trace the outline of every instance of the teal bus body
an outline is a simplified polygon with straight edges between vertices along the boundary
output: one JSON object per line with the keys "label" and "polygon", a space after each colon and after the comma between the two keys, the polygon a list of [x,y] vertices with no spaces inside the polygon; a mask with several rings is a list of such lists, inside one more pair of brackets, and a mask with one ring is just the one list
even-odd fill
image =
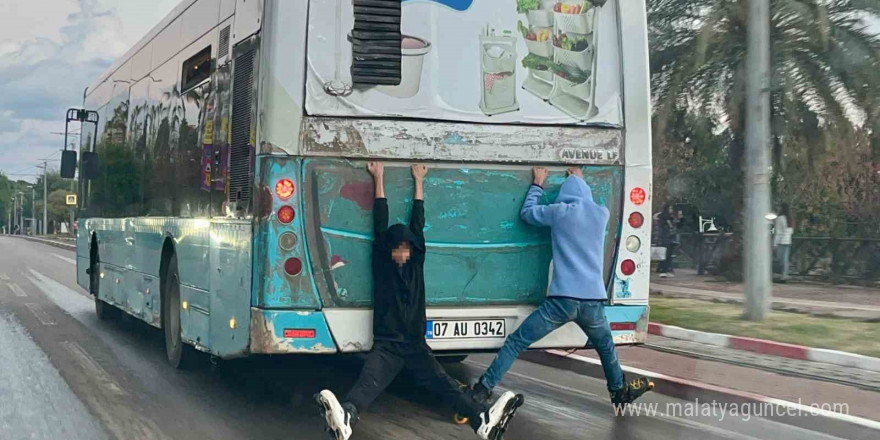
{"label": "teal bus body", "polygon": [[[518,216],[536,165],[551,167],[544,203],[555,200],[567,166],[581,168],[596,200],[612,213],[605,232],[606,311],[617,344],[642,343],[647,335],[650,221],[634,222],[635,215],[650,220],[651,159],[644,2],[609,0],[601,12],[644,38],[621,40],[621,93],[609,95],[619,106],[598,116],[614,123],[587,124],[586,117],[570,119],[575,105],[556,117],[547,103],[521,94],[526,114],[478,114],[476,122],[438,105],[436,119],[379,110],[362,116],[357,105],[334,110],[323,87],[313,87],[312,65],[325,58],[308,59],[306,23],[328,19],[327,11],[309,7],[310,1],[186,0],[85,92],[84,106],[101,114],[97,140],[84,135],[81,148],[98,152],[99,176],[95,181],[80,180],[76,281],[95,296],[97,305],[107,304],[168,333],[167,309],[179,308],[181,341],[198,350],[224,359],[259,354],[330,354],[368,351],[372,344],[372,288],[371,263],[373,184],[365,162],[378,159],[386,163],[386,190],[392,222],[407,223],[414,190],[409,166],[416,162],[428,163],[425,193],[427,255],[425,269],[427,320],[503,320],[509,336],[546,296],[552,256],[548,230],[527,225]],[[428,344],[441,355],[498,350],[505,338],[431,339]],[[588,344],[585,333],[570,323],[535,344],[532,348],[577,348]],[[483,96],[484,102],[466,97],[474,108],[490,108],[499,98]],[[167,299],[172,282],[179,287],[179,304]],[[564,93],[553,98],[562,106],[577,102]],[[425,2],[405,2],[411,9],[439,7]],[[511,42],[510,35],[486,39],[491,44]],[[504,86],[504,75],[479,84]],[[470,14],[489,4],[472,3]],[[388,95],[406,100],[399,89]],[[635,272],[622,270],[633,262]]]}

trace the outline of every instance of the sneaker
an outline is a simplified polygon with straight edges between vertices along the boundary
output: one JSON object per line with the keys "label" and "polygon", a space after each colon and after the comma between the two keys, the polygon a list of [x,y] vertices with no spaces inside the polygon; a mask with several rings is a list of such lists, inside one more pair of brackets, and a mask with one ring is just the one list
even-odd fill
{"label": "sneaker", "polygon": [[325,431],[331,440],[348,440],[352,434],[351,422],[352,414],[344,409],[332,392],[328,390],[324,390],[314,396],[320,412],[325,419],[326,425]]}
{"label": "sneaker", "polygon": [[653,390],[654,384],[648,377],[639,377],[628,382],[624,379],[625,384],[623,388],[619,390],[611,392],[611,397],[612,403],[619,411],[625,406],[630,404],[647,392]]}
{"label": "sneaker", "polygon": [[659,278],[669,278],[670,276],[670,274],[665,272],[659,274]]}
{"label": "sneaker", "polygon": [[504,433],[510,421],[514,416],[516,411],[524,402],[524,397],[520,394],[516,395],[510,391],[506,391],[486,412],[480,413],[481,425],[476,431],[477,435],[484,440],[501,440]]}
{"label": "sneaker", "polygon": [[488,389],[483,385],[481,381],[477,381],[467,392],[470,397],[477,402],[484,405],[489,405],[492,394],[492,391]]}

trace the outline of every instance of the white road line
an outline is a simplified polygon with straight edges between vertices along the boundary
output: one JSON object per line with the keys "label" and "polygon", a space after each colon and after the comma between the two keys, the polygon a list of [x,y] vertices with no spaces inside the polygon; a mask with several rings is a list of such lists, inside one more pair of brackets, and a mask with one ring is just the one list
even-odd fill
{"label": "white road line", "polygon": [[85,349],[75,342],[71,341],[62,341],[62,346],[72,355],[82,368],[92,374],[102,387],[115,394],[120,395],[125,395],[126,393],[112,378],[101,365],[88,354]]}
{"label": "white road line", "polygon": [[[718,386],[675,377],[633,367],[622,366],[624,372],[640,376],[645,376],[657,379],[663,379],[668,381],[730,394],[749,399],[791,409],[800,414],[816,415],[847,422],[880,431],[880,422],[856,416],[836,412],[820,408],[815,408],[805,405],[748,392],[734,390]],[[550,354],[596,365],[601,365],[601,361],[576,354],[570,354],[560,350],[546,350]]]}
{"label": "white road line", "polygon": [[10,281],[9,276],[4,273],[0,272],[0,281],[2,281],[6,282]]}
{"label": "white road line", "polygon": [[43,325],[50,326],[54,326],[56,323],[52,318],[39,304],[33,303],[25,303],[26,306]]}
{"label": "white road line", "polygon": [[7,282],[9,283],[6,283],[7,287],[18,297],[26,297],[28,296],[26,292],[19,286],[15,283],[11,282]]}
{"label": "white road line", "polygon": [[[674,424],[699,430],[711,432],[722,437],[734,440],[759,440],[754,437],[696,421],[671,415],[659,411],[653,415],[644,414],[646,416]],[[610,400],[589,392],[567,387],[540,379],[512,371],[508,371],[507,375],[512,375],[521,379],[538,383],[547,387],[579,395],[588,399],[604,403],[610,403]],[[478,362],[468,360],[463,363],[486,369],[490,366]]]}
{"label": "white road line", "polygon": [[66,262],[73,264],[76,264],[76,260],[66,257],[53,253],[51,255]]}

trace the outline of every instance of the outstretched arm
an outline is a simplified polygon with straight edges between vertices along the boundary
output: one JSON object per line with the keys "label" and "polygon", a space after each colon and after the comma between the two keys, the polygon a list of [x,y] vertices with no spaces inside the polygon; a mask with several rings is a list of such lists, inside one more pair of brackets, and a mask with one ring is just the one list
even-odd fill
{"label": "outstretched arm", "polygon": [[526,222],[534,226],[552,226],[557,211],[562,208],[562,205],[541,205],[538,203],[540,198],[544,193],[543,186],[550,172],[545,168],[537,167],[533,169],[534,179],[525,200],[520,213],[521,218]]}
{"label": "outstretched arm", "polygon": [[411,168],[415,186],[414,203],[413,202],[412,214],[410,222],[410,229],[419,241],[424,245],[424,228],[425,224],[424,207],[424,179],[427,173],[427,169],[425,165],[419,164],[414,164]]}
{"label": "outstretched arm", "polygon": [[367,167],[374,180],[375,197],[373,213],[374,221],[374,238],[388,230],[388,208],[387,201],[385,197],[384,186],[384,167],[382,163],[378,162],[368,162]]}

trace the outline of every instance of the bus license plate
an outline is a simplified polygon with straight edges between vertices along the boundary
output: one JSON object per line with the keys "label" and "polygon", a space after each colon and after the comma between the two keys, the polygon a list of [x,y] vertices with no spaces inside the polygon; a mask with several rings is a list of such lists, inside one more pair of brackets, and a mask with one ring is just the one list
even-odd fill
{"label": "bus license plate", "polygon": [[427,322],[426,339],[455,339],[478,338],[502,338],[506,337],[505,321],[502,319],[491,319],[487,320],[436,320]]}

